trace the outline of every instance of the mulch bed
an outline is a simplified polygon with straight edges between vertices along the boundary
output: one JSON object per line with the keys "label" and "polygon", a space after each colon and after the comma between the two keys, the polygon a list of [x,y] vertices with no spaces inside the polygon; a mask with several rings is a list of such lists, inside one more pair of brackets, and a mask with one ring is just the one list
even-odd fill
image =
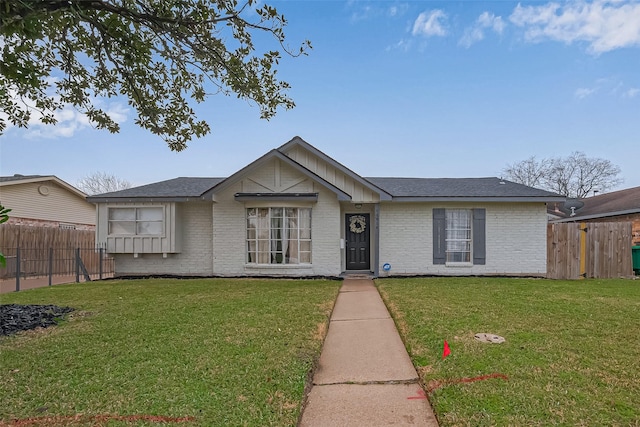
{"label": "mulch bed", "polygon": [[56,325],[59,320],[63,319],[65,315],[73,311],[73,307],[61,307],[54,305],[29,305],[8,304],[4,305],[0,305],[0,336],[6,336],[14,334],[18,332],[34,329],[40,327],[44,328]]}

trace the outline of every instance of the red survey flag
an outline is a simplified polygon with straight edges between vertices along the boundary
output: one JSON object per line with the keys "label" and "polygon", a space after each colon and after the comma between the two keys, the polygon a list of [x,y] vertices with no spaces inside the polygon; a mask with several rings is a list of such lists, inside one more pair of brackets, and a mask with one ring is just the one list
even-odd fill
{"label": "red survey flag", "polygon": [[445,339],[444,344],[444,346],[443,350],[442,359],[444,359],[448,356],[449,356],[451,352],[447,341]]}

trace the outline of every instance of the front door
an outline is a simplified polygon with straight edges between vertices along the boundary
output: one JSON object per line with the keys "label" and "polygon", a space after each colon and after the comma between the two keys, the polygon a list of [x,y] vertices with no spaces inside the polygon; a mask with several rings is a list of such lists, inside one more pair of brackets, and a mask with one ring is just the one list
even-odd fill
{"label": "front door", "polygon": [[369,214],[346,214],[346,230],[345,234],[346,238],[346,270],[370,270],[370,246],[369,241],[370,231]]}

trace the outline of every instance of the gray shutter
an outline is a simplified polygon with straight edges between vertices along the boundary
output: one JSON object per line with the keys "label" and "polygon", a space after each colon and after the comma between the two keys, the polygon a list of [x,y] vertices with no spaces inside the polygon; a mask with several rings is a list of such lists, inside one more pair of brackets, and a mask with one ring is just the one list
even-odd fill
{"label": "gray shutter", "polygon": [[446,263],[446,230],[445,232],[446,224],[445,209],[439,208],[433,208],[433,263],[434,265]]}
{"label": "gray shutter", "polygon": [[473,251],[473,265],[485,265],[486,261],[486,236],[485,229],[486,209],[473,209],[473,235],[472,239]]}

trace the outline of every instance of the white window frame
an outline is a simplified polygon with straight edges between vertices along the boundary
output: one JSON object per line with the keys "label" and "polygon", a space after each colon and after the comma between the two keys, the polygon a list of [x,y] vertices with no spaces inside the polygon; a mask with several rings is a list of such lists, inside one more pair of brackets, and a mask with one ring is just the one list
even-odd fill
{"label": "white window frame", "polygon": [[[165,226],[166,216],[164,206],[115,206],[108,208],[107,218],[108,236],[129,236],[152,237],[165,237]],[[131,211],[134,213],[128,218],[114,218],[114,213],[119,210],[122,211]],[[148,211],[152,210],[161,212],[161,218],[148,218],[142,213],[146,210]],[[122,230],[128,227],[132,230],[129,232],[118,231],[114,232],[111,230],[117,226]],[[149,227],[156,228],[159,232],[145,232]]]}
{"label": "white window frame", "polygon": [[312,265],[312,209],[306,207],[272,206],[270,207],[249,207],[245,208],[246,222],[246,232],[245,261],[247,265],[291,266]]}
{"label": "white window frame", "polygon": [[[445,209],[445,240],[446,244],[445,259],[445,265],[472,265],[473,261],[473,209]],[[466,218],[460,218],[461,213],[466,213]]]}

